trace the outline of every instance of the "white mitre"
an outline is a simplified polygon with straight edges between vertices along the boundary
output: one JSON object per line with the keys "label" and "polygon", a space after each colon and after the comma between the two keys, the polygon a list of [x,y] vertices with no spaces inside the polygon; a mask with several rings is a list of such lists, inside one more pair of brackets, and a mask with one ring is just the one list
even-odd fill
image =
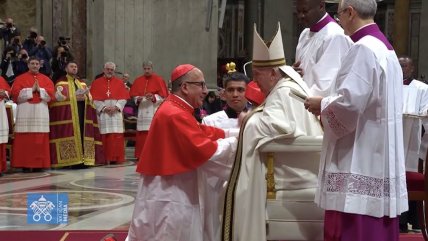
{"label": "white mitre", "polygon": [[266,44],[264,40],[260,36],[258,32],[257,33],[256,25],[254,25],[253,51],[252,67],[277,67],[281,70],[287,75],[291,78],[300,82],[304,82],[300,75],[290,66],[286,65],[286,61],[283,46],[282,36],[281,31],[280,24],[278,21],[278,28],[276,33],[271,41]]}

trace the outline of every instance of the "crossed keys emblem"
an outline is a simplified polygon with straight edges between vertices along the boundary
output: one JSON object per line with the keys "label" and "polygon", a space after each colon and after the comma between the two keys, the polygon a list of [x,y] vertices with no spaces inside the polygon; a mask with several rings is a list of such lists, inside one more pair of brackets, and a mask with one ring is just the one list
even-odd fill
{"label": "crossed keys emblem", "polygon": [[31,203],[30,208],[34,211],[33,220],[37,222],[41,219],[41,215],[44,215],[44,220],[48,222],[51,220],[52,220],[52,216],[50,213],[55,206],[52,202],[45,199],[43,195],[38,199],[38,200]]}

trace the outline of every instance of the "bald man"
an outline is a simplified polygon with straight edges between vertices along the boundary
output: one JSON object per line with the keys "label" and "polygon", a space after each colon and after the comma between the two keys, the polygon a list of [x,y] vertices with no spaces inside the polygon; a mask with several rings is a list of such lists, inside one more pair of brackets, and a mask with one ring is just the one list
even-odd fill
{"label": "bald man", "polygon": [[346,54],[351,45],[350,39],[344,35],[344,31],[328,13],[326,13],[325,4],[325,0],[297,0],[296,4],[297,16],[299,23],[305,27],[299,38],[299,41],[296,50],[296,62],[294,66],[303,76],[304,80],[310,89],[312,95],[318,95],[325,96],[329,94],[329,90],[332,82],[335,79],[340,66],[342,57]]}

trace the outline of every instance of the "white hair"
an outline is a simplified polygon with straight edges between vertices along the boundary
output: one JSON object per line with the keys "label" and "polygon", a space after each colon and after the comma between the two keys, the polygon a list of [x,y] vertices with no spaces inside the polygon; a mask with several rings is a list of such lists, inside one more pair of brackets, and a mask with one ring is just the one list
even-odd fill
{"label": "white hair", "polygon": [[113,70],[114,69],[115,71],[116,67],[115,63],[111,62],[107,62],[104,64],[104,68],[106,68],[108,66],[112,66]]}
{"label": "white hair", "polygon": [[352,6],[358,14],[362,19],[367,19],[374,18],[375,15],[377,10],[377,4],[376,0],[342,0],[340,5],[342,10],[343,9],[347,7]]}
{"label": "white hair", "polygon": [[144,68],[144,66],[148,66],[153,67],[153,65],[152,61],[146,60],[148,61],[144,61],[142,65]]}

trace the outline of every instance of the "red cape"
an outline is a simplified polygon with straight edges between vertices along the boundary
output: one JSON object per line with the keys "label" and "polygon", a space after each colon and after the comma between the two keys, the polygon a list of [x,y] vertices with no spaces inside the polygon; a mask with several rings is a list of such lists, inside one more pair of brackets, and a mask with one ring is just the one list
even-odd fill
{"label": "red cape", "polygon": [[[11,91],[10,87],[7,82],[4,78],[0,76],[0,90],[4,90],[8,92],[10,96],[10,89]],[[4,98],[0,97],[0,101],[1,100]]]}
{"label": "red cape", "polygon": [[[130,98],[129,93],[125,86],[125,85],[122,80],[114,76],[110,79],[110,83],[108,84],[107,78],[103,76],[93,81],[91,86],[90,88],[90,92],[94,100],[102,101],[110,99],[118,100],[120,99],[124,99],[126,100]],[[107,93],[108,89],[110,91],[110,95],[108,97]]]}
{"label": "red cape", "polygon": [[143,75],[134,80],[130,90],[130,96],[134,97],[137,96],[145,96],[147,92],[148,93],[157,94],[165,98],[168,96],[168,91],[165,83],[163,79],[159,76],[153,73],[151,76],[147,77]]}
{"label": "red cape", "polygon": [[138,162],[137,171],[145,175],[172,175],[193,170],[197,168],[207,161],[214,154],[217,149],[217,144],[216,140],[225,137],[224,131],[220,129],[199,124],[193,115],[193,108],[175,95],[169,95],[167,99],[162,103],[155,115],[150,127],[147,139]]}
{"label": "red cape", "polygon": [[[44,88],[47,92],[51,99],[52,100],[56,99],[55,98],[54,93],[54,85],[51,79],[50,79],[46,76],[40,73],[36,74],[34,74],[30,72],[26,72],[18,76],[15,80],[12,87],[11,92],[13,99],[14,103],[18,103],[17,99],[21,90],[25,88],[32,88],[34,84],[37,78],[40,88]],[[33,93],[33,98],[28,100],[29,103],[40,103],[41,101],[40,94],[36,92],[37,93]]]}

